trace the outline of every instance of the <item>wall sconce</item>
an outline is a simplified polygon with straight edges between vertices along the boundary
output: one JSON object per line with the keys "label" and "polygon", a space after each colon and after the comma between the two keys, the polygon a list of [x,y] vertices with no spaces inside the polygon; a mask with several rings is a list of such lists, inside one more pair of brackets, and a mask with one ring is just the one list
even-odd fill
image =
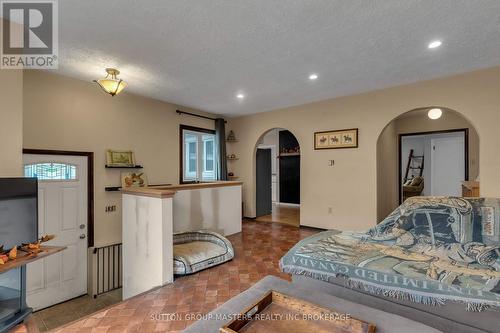
{"label": "wall sconce", "polygon": [[120,73],[120,71],[116,69],[112,68],[106,68],[107,74],[105,78],[92,81],[99,85],[102,89],[104,91],[112,96],[119,94],[127,85],[122,79],[118,79],[117,77]]}

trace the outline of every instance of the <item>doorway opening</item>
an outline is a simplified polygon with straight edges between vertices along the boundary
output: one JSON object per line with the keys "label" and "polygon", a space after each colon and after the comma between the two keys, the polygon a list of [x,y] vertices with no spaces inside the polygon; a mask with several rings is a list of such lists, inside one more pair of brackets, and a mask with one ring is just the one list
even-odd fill
{"label": "doorway opening", "polygon": [[282,223],[295,226],[300,226],[300,146],[298,141],[294,135],[288,130],[280,128],[274,128],[263,134],[256,145],[255,161],[256,179],[256,220],[263,222],[273,222]]}
{"label": "doorway opening", "polygon": [[469,180],[469,172],[468,167],[469,161],[468,128],[462,129],[436,131],[419,133],[399,134],[399,168],[400,176],[399,193],[400,203],[413,196],[461,196],[461,182]]}
{"label": "doorway opening", "polygon": [[[377,217],[380,222],[407,198],[417,196],[471,196],[465,192],[465,188],[471,186],[479,189],[479,136],[473,125],[457,111],[442,107],[423,107],[406,112],[389,122],[379,136],[377,143]],[[440,110],[438,117],[434,117],[433,111]],[[476,196],[480,195],[477,190]]]}
{"label": "doorway opening", "polygon": [[64,324],[81,318],[122,300],[120,289],[111,292],[96,300],[90,295],[89,282],[92,277],[88,248],[94,247],[94,159],[93,152],[68,151],[33,149],[23,149],[24,176],[38,178],[39,190],[39,234],[55,234],[56,238],[50,241],[47,245],[60,245],[68,247],[61,253],[28,265],[27,270],[27,304],[35,309],[34,316],[38,328],[41,332],[54,329]]}

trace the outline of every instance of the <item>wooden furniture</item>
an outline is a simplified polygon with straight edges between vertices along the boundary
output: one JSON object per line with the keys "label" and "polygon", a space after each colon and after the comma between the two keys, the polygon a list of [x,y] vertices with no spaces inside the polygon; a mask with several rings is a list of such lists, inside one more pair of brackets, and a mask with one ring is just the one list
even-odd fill
{"label": "wooden furniture", "polygon": [[476,181],[463,181],[462,184],[462,196],[465,197],[479,197],[480,195],[480,183]]}
{"label": "wooden furniture", "polygon": [[414,154],[414,149],[411,149],[409,154],[403,183],[405,183],[409,180],[415,177],[414,170],[417,170],[418,174],[417,176],[421,177],[423,176],[424,162],[424,156],[422,155],[418,156]]}
{"label": "wooden furniture", "polygon": [[66,249],[66,247],[56,246],[40,246],[40,252],[36,253],[29,253],[22,250],[18,249],[18,255],[16,259],[10,260],[4,264],[0,265],[0,274],[5,272],[22,266],[41,259]]}
{"label": "wooden furniture", "polygon": [[334,311],[311,303],[298,298],[287,295],[277,291],[271,290],[260,299],[227,325],[220,329],[220,333],[255,332],[306,332],[329,333],[337,332],[368,333],[373,333],[376,329],[375,325],[353,318],[346,314],[339,313]]}

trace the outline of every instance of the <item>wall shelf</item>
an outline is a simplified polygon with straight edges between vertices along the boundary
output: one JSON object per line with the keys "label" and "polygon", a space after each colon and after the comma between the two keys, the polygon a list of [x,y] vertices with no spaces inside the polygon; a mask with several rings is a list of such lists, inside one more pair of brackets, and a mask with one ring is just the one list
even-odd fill
{"label": "wall shelf", "polygon": [[39,253],[29,253],[18,248],[18,255],[16,259],[10,260],[4,264],[0,266],[0,274],[12,269],[14,269],[32,262],[38,260],[56,253],[67,248],[64,246],[40,246]]}
{"label": "wall shelf", "polygon": [[109,187],[105,187],[105,191],[110,192],[116,191],[120,191],[121,190],[121,186],[107,186]]}
{"label": "wall shelf", "polygon": [[233,158],[227,158],[228,162],[229,161],[239,160],[239,158],[237,157]]}
{"label": "wall shelf", "polygon": [[142,165],[126,166],[119,166],[109,165],[105,165],[105,168],[116,169],[142,169],[143,167]]}
{"label": "wall shelf", "polygon": [[238,140],[226,140],[226,143],[233,143],[238,142]]}

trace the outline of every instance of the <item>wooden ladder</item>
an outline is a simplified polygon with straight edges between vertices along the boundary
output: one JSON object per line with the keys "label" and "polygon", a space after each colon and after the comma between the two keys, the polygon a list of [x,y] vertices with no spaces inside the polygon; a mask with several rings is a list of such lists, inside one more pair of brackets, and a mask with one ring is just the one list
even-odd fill
{"label": "wooden ladder", "polygon": [[[411,175],[413,179],[414,175],[413,170],[419,170],[419,175],[421,178],[423,174],[424,164],[424,156],[422,155],[420,156],[414,155],[414,151],[415,150],[411,149],[409,155],[406,170],[404,179],[404,183],[406,183],[409,179],[409,175],[411,170]],[[415,166],[414,162],[418,162],[420,159],[420,164],[416,166]]]}

